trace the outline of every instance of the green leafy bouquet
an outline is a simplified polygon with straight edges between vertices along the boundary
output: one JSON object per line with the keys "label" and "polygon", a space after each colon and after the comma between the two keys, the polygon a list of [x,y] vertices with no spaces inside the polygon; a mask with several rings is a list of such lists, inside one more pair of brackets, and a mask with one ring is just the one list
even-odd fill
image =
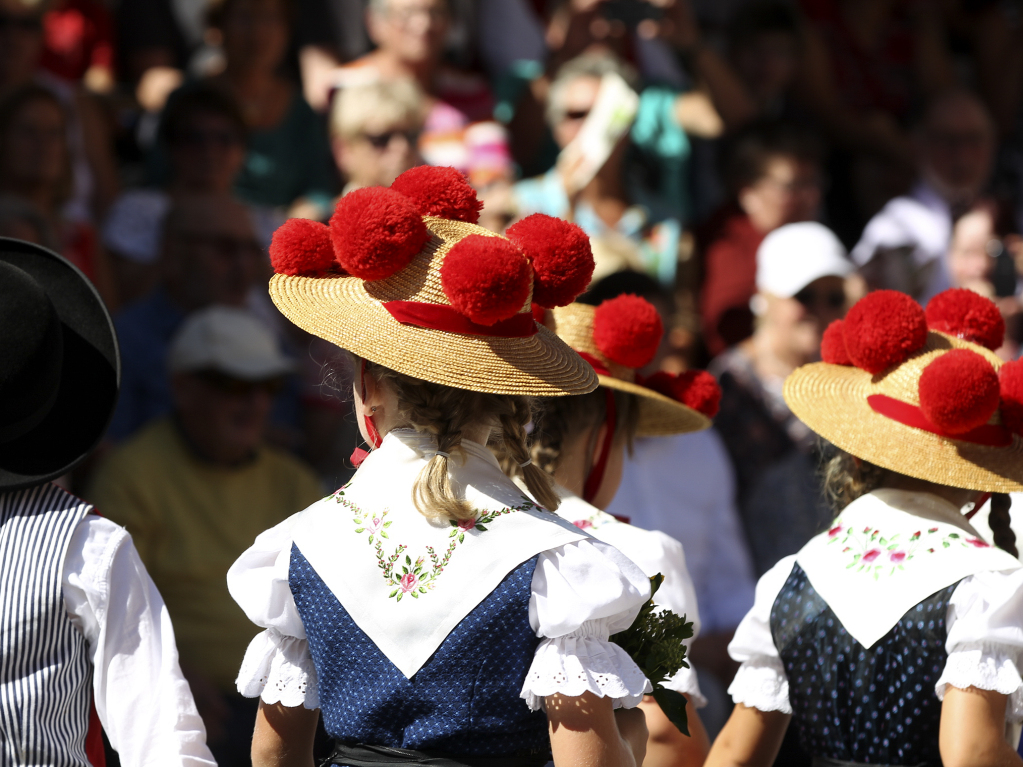
{"label": "green leafy bouquet", "polygon": [[663,582],[665,576],[658,574],[651,578],[651,599],[644,604],[633,623],[628,629],[611,636],[610,640],[622,647],[638,665],[653,686],[653,697],[671,722],[685,735],[689,735],[686,707],[686,698],[679,692],[665,688],[662,684],[683,668],[689,668],[686,658],[687,651],[684,641],[693,637],[693,623],[667,609],[657,610],[652,598]]}

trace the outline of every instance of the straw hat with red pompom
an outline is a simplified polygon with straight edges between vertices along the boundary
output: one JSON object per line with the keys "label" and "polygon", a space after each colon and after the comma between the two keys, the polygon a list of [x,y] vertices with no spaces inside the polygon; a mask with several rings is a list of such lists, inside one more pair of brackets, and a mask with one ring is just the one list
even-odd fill
{"label": "straw hat with red pompom", "polygon": [[543,312],[545,323],[592,365],[602,386],[636,395],[641,399],[637,436],[662,436],[702,430],[710,426],[719,404],[721,392],[715,379],[708,372],[695,370],[676,375],[660,371],[645,379],[636,372],[655,358],[664,330],[662,321],[655,307],[640,296],[626,294],[605,301],[596,307],[577,303]]}
{"label": "straw hat with red pompom", "polygon": [[851,308],[845,319],[833,322],[822,337],[822,362],[801,367],[787,378],[783,396],[793,412],[816,432],[850,454],[895,472],[944,485],[989,492],[1023,491],[1023,362],[1003,362],[994,352],[1002,343],[1006,327],[998,309],[990,300],[966,289],[951,289],[935,296],[924,311],[910,296],[893,291],[878,291],[867,295]]}
{"label": "straw hat with red pompom", "polygon": [[402,373],[452,387],[499,394],[554,396],[587,393],[598,385],[593,369],[555,335],[533,319],[531,301],[548,308],[569,304],[588,286],[594,266],[587,236],[577,225],[537,213],[512,226],[506,238],[476,225],[482,205],[464,177],[455,169],[423,166],[402,173],[389,188],[378,187],[355,190],[340,199],[328,224],[298,219],[288,220],[274,233],[269,255],[276,273],[270,282],[270,295],[283,314],[300,327],[362,357]]}

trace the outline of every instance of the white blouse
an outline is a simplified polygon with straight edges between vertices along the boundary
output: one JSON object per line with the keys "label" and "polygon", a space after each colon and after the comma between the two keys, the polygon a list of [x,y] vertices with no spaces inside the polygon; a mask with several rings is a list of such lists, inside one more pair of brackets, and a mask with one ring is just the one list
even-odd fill
{"label": "white blouse", "polygon": [[[971,686],[1008,695],[1006,718],[1008,722],[1023,722],[1023,679],[1019,673],[1023,659],[1023,568],[1007,572],[984,572],[965,577],[954,590],[948,608],[946,620],[948,658],[942,674],[936,684],[935,691],[940,701],[949,686],[964,689]],[[742,664],[729,689],[734,701],[764,711],[778,711],[791,714],[786,674],[772,636],[770,621],[771,609],[794,565],[797,554],[783,559],[761,578],[757,586],[754,606],[740,624],[728,649],[732,658]]]}
{"label": "white blouse", "polygon": [[[615,707],[635,707],[652,687],[639,668],[621,648],[608,640],[610,635],[628,628],[649,595],[649,580],[637,566],[611,546],[586,536],[539,553],[532,580],[529,613],[530,626],[541,639],[520,694],[532,710],[542,708],[544,697],[557,693],[575,697],[587,691],[614,699]],[[260,697],[264,702],[317,709],[319,705],[315,668],[309,651],[305,630],[288,583],[293,538],[301,528],[302,516],[316,509],[317,504],[259,535],[253,546],[238,559],[228,573],[228,590],[250,619],[266,630],[254,638],[246,653],[237,680],[238,691],[245,697]],[[466,464],[453,477],[456,481],[483,486],[482,476],[491,482],[512,484],[503,476],[484,447],[468,445]],[[389,480],[406,470],[402,461],[408,459],[408,471],[417,471],[415,460],[403,452],[412,442],[410,437],[392,432],[371,458],[386,469]],[[355,478],[372,476],[368,458]],[[499,522],[484,535],[500,536]],[[419,515],[411,504],[400,513]]]}

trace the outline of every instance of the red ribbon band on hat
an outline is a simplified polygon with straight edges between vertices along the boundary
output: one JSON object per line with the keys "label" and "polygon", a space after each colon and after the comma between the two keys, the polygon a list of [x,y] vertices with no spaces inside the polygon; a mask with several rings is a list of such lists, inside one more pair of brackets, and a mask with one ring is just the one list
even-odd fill
{"label": "red ribbon band on hat", "polygon": [[610,371],[603,362],[594,356],[584,351],[578,351],[579,356],[592,366],[595,372],[602,375],[613,377]]}
{"label": "red ribbon band on hat", "polygon": [[531,312],[519,313],[508,319],[499,321],[490,326],[475,323],[452,307],[447,305],[408,301],[389,301],[381,304],[399,323],[463,335],[508,338],[525,338],[535,335],[539,330]]}
{"label": "red ribbon band on hat", "polygon": [[867,397],[868,405],[877,413],[901,424],[926,431],[945,438],[993,447],[1006,447],[1012,444],[1013,439],[1010,431],[1001,425],[985,424],[963,433],[953,434],[946,432],[933,424],[928,420],[919,407],[882,394],[874,394]]}

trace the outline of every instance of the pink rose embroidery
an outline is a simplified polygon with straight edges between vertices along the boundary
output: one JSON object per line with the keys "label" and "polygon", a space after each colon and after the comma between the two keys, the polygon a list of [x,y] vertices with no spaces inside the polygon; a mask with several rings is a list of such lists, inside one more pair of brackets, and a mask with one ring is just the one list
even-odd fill
{"label": "pink rose embroidery", "polygon": [[906,558],[907,554],[905,551],[900,550],[898,551],[894,551],[889,554],[889,558],[891,562],[898,563],[903,562]]}
{"label": "pink rose embroidery", "polygon": [[880,549],[875,548],[869,550],[863,554],[862,560],[865,562],[873,562],[881,553]]}
{"label": "pink rose embroidery", "polygon": [[979,539],[973,538],[966,538],[966,542],[978,548],[985,548],[989,547],[989,544]]}
{"label": "pink rose embroidery", "polygon": [[383,519],[379,517],[373,517],[366,526],[370,533],[374,533],[378,532],[381,528],[383,523]]}
{"label": "pink rose embroidery", "polygon": [[458,528],[460,532],[465,532],[474,529],[478,521],[474,518],[458,520]]}
{"label": "pink rose embroidery", "polygon": [[838,525],[830,529],[828,532],[829,537],[834,537],[838,535],[843,529],[842,525]]}
{"label": "pink rose embroidery", "polygon": [[572,523],[579,529],[588,529],[594,527],[591,521],[583,519],[584,520],[577,520]]}
{"label": "pink rose embroidery", "polygon": [[933,528],[929,528],[928,531],[930,533],[934,533],[938,531],[938,528],[936,527],[931,527]]}
{"label": "pink rose embroidery", "polygon": [[418,583],[418,577],[413,573],[407,573],[400,579],[400,585],[403,593],[407,593],[414,590]]}

